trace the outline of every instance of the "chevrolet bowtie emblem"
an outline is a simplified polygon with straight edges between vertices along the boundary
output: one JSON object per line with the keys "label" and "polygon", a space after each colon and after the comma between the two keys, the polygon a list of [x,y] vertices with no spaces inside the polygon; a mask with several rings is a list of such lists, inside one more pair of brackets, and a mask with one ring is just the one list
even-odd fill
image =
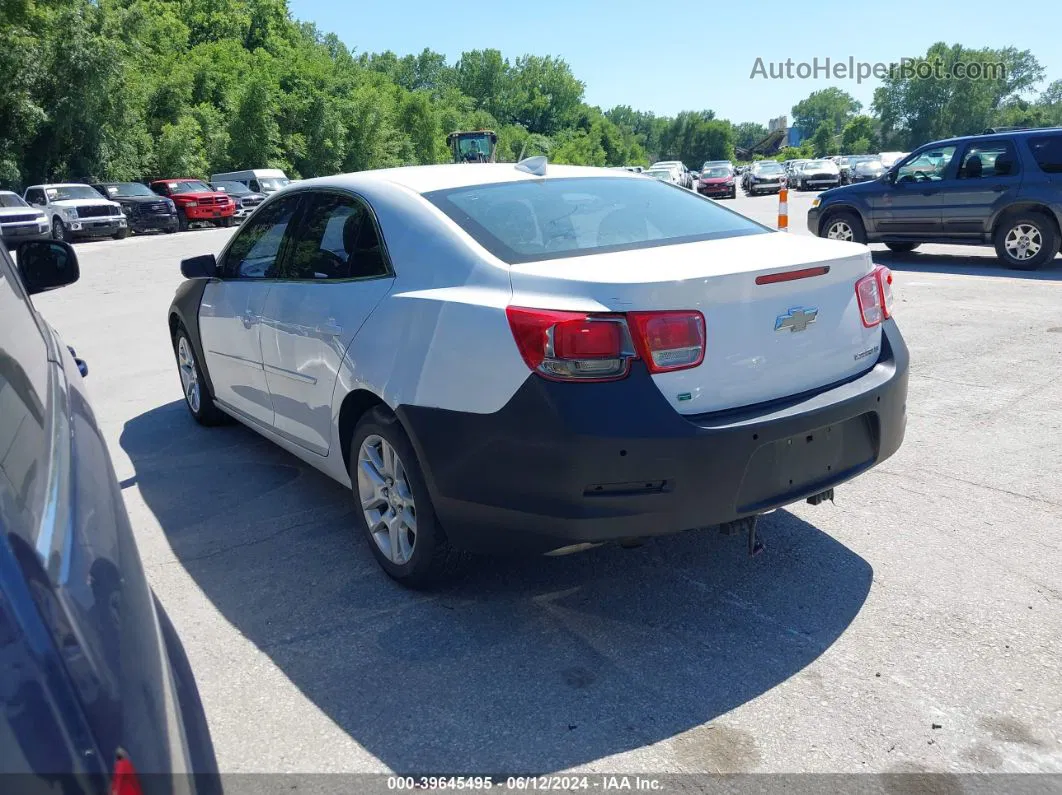
{"label": "chevrolet bowtie emblem", "polygon": [[775,327],[776,332],[787,330],[792,333],[799,332],[806,330],[809,325],[815,322],[818,312],[817,308],[792,307],[784,314],[780,315],[776,318]]}

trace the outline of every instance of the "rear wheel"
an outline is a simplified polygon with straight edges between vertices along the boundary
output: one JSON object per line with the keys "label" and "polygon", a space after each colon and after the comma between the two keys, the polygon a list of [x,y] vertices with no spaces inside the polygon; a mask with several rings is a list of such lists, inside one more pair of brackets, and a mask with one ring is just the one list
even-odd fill
{"label": "rear wheel", "polygon": [[842,211],[830,215],[820,227],[820,236],[825,238],[865,244],[866,240],[865,228],[859,216],[852,212]]}
{"label": "rear wheel", "polygon": [[355,499],[359,502],[354,521],[368,540],[371,551],[384,571],[399,583],[412,588],[427,588],[438,583],[456,571],[465,558],[464,554],[451,546],[437,518],[413,447],[397,418],[383,407],[376,407],[362,417],[355,428],[351,443],[349,471]]}
{"label": "rear wheel", "polygon": [[182,389],[187,407],[195,420],[206,427],[222,424],[227,421],[227,416],[217,408],[208,389],[187,330],[179,325],[174,340],[174,347]]}
{"label": "rear wheel", "polygon": [[892,242],[884,244],[892,251],[899,253],[905,253],[913,251],[922,244],[913,242]]}
{"label": "rear wheel", "polygon": [[1038,269],[1055,256],[1059,249],[1059,239],[1058,232],[1054,226],[1047,218],[1036,213],[1017,213],[1004,219],[996,229],[994,240],[997,255],[1009,268],[1029,271]]}

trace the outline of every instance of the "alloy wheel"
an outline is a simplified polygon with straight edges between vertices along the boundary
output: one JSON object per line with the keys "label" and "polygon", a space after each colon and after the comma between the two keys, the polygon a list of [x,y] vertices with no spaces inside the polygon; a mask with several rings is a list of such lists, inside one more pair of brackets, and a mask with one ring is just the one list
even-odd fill
{"label": "alloy wheel", "polygon": [[1043,243],[1042,237],[1039,229],[1033,225],[1024,223],[1014,226],[1008,233],[1004,242],[1004,246],[1009,256],[1016,261],[1023,261],[1033,258],[1041,250]]}
{"label": "alloy wheel", "polygon": [[194,414],[198,414],[201,406],[201,391],[194,356],[191,350],[187,337],[181,335],[178,341],[178,362],[183,391],[189,407]]}
{"label": "alloy wheel", "polygon": [[854,235],[852,228],[846,221],[835,221],[829,226],[826,237],[830,239],[846,241],[853,241]]}
{"label": "alloy wheel", "polygon": [[395,448],[380,435],[368,435],[362,443],[358,453],[357,490],[366,523],[376,544],[387,559],[398,566],[410,562],[416,544],[417,528],[415,502],[406,470]]}

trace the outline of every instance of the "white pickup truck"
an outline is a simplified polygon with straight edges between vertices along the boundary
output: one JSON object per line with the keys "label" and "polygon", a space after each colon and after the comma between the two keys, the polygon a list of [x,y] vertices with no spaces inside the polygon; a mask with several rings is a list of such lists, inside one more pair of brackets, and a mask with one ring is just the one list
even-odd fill
{"label": "white pickup truck", "polygon": [[27,188],[23,197],[26,202],[46,213],[51,222],[52,237],[57,240],[66,241],[81,237],[110,237],[121,239],[128,235],[127,220],[119,203],[108,200],[87,184],[74,183],[37,185]]}

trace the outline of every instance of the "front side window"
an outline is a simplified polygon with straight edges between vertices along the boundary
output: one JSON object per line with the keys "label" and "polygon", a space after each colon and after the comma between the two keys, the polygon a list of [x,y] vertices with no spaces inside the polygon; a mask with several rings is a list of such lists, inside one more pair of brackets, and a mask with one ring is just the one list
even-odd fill
{"label": "front side window", "polygon": [[523,181],[456,188],[426,193],[424,197],[435,205],[492,254],[512,264],[763,233],[772,231],[707,199],[652,179],[589,177]]}
{"label": "front side window", "polygon": [[314,196],[308,206],[290,257],[282,268],[279,278],[306,280],[323,280],[370,278],[386,275],[389,271],[385,262],[373,218],[366,205],[351,196],[335,193],[321,193]]}
{"label": "front side window", "polygon": [[933,147],[915,155],[899,167],[896,177],[896,182],[924,182],[941,180],[945,171],[955,154],[956,146]]}
{"label": "front side window", "polygon": [[276,266],[289,225],[298,207],[300,196],[291,196],[263,208],[239,230],[225,254],[221,270],[223,279],[252,279],[273,278],[277,277]]}
{"label": "front side window", "polygon": [[26,192],[26,201],[33,205],[42,205],[46,204],[44,193],[42,189],[32,189]]}
{"label": "front side window", "polygon": [[1003,176],[1015,176],[1018,172],[1018,166],[1011,143],[1006,141],[995,141],[975,144],[971,144],[964,152],[961,164],[957,175],[959,179],[972,179],[991,178]]}
{"label": "front side window", "polygon": [[1042,171],[1051,174],[1062,174],[1062,135],[1030,137],[1028,144],[1035,160]]}

